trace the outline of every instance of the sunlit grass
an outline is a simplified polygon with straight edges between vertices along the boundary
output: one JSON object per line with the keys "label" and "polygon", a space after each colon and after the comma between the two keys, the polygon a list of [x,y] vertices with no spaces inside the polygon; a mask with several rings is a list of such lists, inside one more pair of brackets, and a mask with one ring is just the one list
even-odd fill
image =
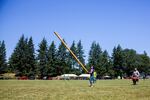
{"label": "sunlit grass", "polygon": [[141,81],[137,84],[139,85],[132,85],[132,84],[131,80],[103,80],[97,81],[97,82],[94,87],[88,87],[88,81],[72,80],[68,81],[68,80],[22,80],[1,80],[0,83],[0,100],[150,100],[150,80],[139,80]]}

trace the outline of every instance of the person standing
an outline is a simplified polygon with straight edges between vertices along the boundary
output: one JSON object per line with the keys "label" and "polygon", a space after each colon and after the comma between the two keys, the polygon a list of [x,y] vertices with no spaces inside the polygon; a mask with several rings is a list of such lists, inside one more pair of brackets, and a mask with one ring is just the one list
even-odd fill
{"label": "person standing", "polygon": [[89,72],[90,76],[90,80],[89,78],[90,83],[90,87],[93,87],[94,77],[94,67],[92,65]]}
{"label": "person standing", "polygon": [[139,80],[140,73],[139,72],[136,67],[133,72],[132,77],[133,85],[136,85],[136,82],[140,81]]}
{"label": "person standing", "polygon": [[97,74],[95,70],[94,73],[94,83],[96,83]]}

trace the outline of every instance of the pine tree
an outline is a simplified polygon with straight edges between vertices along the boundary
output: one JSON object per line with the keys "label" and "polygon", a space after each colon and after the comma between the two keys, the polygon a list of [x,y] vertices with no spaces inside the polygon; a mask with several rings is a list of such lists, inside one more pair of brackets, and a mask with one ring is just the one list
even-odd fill
{"label": "pine tree", "polygon": [[98,62],[98,69],[97,67],[98,71],[98,72],[100,76],[104,76],[107,72],[106,73],[106,69],[108,66],[108,54],[105,50],[100,57],[99,55]]}
{"label": "pine tree", "polygon": [[27,70],[28,66],[27,57],[27,52],[28,48],[27,43],[28,39],[26,39],[25,40],[24,35],[22,35],[19,41],[16,46],[16,47],[9,60],[9,65],[10,69],[16,73],[16,75],[20,76],[27,75],[28,74]]}
{"label": "pine tree", "polygon": [[96,42],[94,41],[91,46],[89,53],[88,61],[89,65],[88,63],[89,66],[94,65],[96,65],[94,54],[94,51],[96,46]]}
{"label": "pine tree", "polygon": [[67,65],[67,53],[66,49],[62,43],[61,43],[58,48],[57,55],[57,63],[56,68],[57,66],[57,75],[61,75],[62,74],[70,72],[69,71],[69,67]]}
{"label": "pine tree", "polygon": [[48,68],[47,64],[48,60],[47,55],[47,42],[45,38],[43,38],[43,39],[39,45],[38,56],[37,60],[38,58],[38,73],[41,78],[46,77],[44,76],[48,76]]}
{"label": "pine tree", "polygon": [[35,77],[37,68],[36,69],[36,64],[35,53],[33,41],[32,37],[30,37],[27,45],[27,54],[28,66],[27,70],[28,74],[28,76],[32,78],[33,77]]}
{"label": "pine tree", "polygon": [[[99,57],[100,59],[101,54],[102,56],[102,51],[99,44],[97,43],[96,45],[96,42],[93,42],[89,53],[88,64],[90,66],[94,65],[92,66],[94,66],[96,71],[99,72],[100,71],[98,71],[100,67],[100,62],[101,64]],[[99,74],[100,73],[98,73],[98,74]]]}
{"label": "pine tree", "polygon": [[7,65],[6,60],[6,53],[5,42],[3,41],[1,42],[0,40],[0,74],[6,72]]}
{"label": "pine tree", "polygon": [[[71,68],[73,73],[77,73],[75,72],[77,68],[77,64],[78,64],[76,60],[74,58],[70,53],[69,51],[69,56],[71,64]],[[75,44],[75,42],[74,40],[70,48],[75,55],[77,55],[77,48]]]}
{"label": "pine tree", "polygon": [[48,50],[48,75],[51,76],[57,76],[56,70],[57,72],[56,65],[56,47],[54,43],[54,42],[53,40]]}
{"label": "pine tree", "polygon": [[113,64],[115,72],[115,77],[120,76],[122,79],[123,74],[122,76],[123,72],[123,61],[124,63],[123,58],[123,51],[120,45],[118,45],[116,49],[116,47],[114,47],[112,56],[113,60]]}
{"label": "pine tree", "polygon": [[[79,60],[79,62],[80,60],[82,64],[85,65],[85,61],[84,56],[85,58],[83,48],[81,41],[82,40],[80,40],[77,45],[77,57]],[[80,72],[84,72],[82,69],[82,68],[79,64],[79,70]]]}
{"label": "pine tree", "polygon": [[114,73],[113,66],[113,62],[110,56],[108,59],[108,65],[106,69],[107,70],[107,74],[113,78],[114,78]]}
{"label": "pine tree", "polygon": [[74,73],[75,75],[74,71],[75,72],[72,66],[72,61],[71,57],[70,52],[67,52],[66,56],[67,54],[66,58],[67,56],[66,61],[67,71],[68,69],[67,73],[69,74],[70,73]]}
{"label": "pine tree", "polygon": [[110,75],[111,77],[113,74],[113,72],[112,69],[113,71],[112,66],[112,62],[109,56],[107,51],[105,49],[104,53],[103,51],[100,57],[99,56],[98,64],[99,68],[98,66],[98,72],[100,76]]}

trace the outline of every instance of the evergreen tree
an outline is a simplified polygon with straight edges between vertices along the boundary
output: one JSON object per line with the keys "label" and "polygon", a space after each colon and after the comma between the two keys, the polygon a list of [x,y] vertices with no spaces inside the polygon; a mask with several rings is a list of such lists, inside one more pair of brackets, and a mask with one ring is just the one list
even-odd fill
{"label": "evergreen tree", "polygon": [[67,56],[66,61],[67,73],[71,73],[71,74],[75,72],[72,66],[72,64],[71,59],[72,61],[71,57],[70,52],[65,52],[67,53],[66,56]]}
{"label": "evergreen tree", "polygon": [[[85,58],[84,54],[83,47],[81,43],[81,40],[80,40],[77,45],[77,57],[82,64],[85,65],[85,61],[84,56]],[[84,72],[82,69],[81,65],[79,65],[79,70],[82,72]]]}
{"label": "evergreen tree", "polygon": [[56,66],[56,47],[54,43],[54,42],[53,40],[48,50],[48,75],[51,76],[57,76],[57,72],[55,71],[57,71]]}
{"label": "evergreen tree", "polygon": [[48,49],[47,51],[47,42],[45,38],[43,38],[43,39],[39,45],[38,56],[37,60],[38,58],[38,73],[40,77],[41,75],[41,79],[42,78],[46,76],[48,76],[48,70],[47,61],[48,63],[47,53]]}
{"label": "evergreen tree", "polygon": [[9,65],[10,69],[16,73],[16,75],[20,76],[27,75],[28,74],[27,70],[28,66],[27,57],[28,46],[27,45],[27,39],[24,38],[24,35],[22,35],[19,41],[16,46],[16,47],[9,60]]}
{"label": "evergreen tree", "polygon": [[[78,63],[77,62],[74,58],[70,52],[69,53],[69,57],[70,61],[67,61],[71,63],[71,72],[75,74],[76,74],[76,71]],[[72,50],[72,51],[76,56],[77,54],[77,48],[75,44],[75,41],[73,41],[72,46],[71,44],[70,50]]]}
{"label": "evergreen tree", "polygon": [[[12,73],[16,72],[16,68],[14,67],[17,67],[13,64],[17,61],[14,61],[16,58],[17,60],[16,55],[14,52],[10,55],[12,56],[9,58],[8,65],[8,70],[7,68],[8,72],[12,72]],[[15,50],[14,49],[14,51],[15,51]]]}
{"label": "evergreen tree", "polygon": [[[97,43],[96,45],[96,42],[93,42],[89,53],[88,64],[90,66],[94,65],[92,66],[94,66],[96,71],[99,72],[98,69],[99,71],[100,66],[99,62],[100,64],[100,60],[99,59],[102,53],[102,51],[99,44]],[[98,74],[99,74],[99,73],[98,72]]]}
{"label": "evergreen tree", "polygon": [[114,77],[114,73],[113,66],[113,62],[110,56],[108,60],[108,65],[106,69],[107,73],[107,75],[110,75],[113,79]]}
{"label": "evergreen tree", "polygon": [[34,77],[36,73],[37,67],[36,69],[36,64],[35,53],[33,41],[32,37],[30,37],[28,42],[27,49],[27,54],[28,66],[27,70],[29,78],[30,77]]}
{"label": "evergreen tree", "polygon": [[1,42],[0,40],[0,74],[6,72],[7,65],[6,60],[6,53],[5,42],[3,41]]}
{"label": "evergreen tree", "polygon": [[122,76],[123,72],[123,54],[122,49],[120,45],[118,45],[116,49],[116,47],[114,47],[113,52],[112,59],[113,57],[113,64],[115,72],[115,75],[116,77],[119,76],[122,78],[123,74]]}
{"label": "evergreen tree", "polygon": [[99,59],[98,62],[98,68],[97,69],[100,76],[104,76],[104,75],[108,74],[109,60],[108,52],[106,51],[104,51],[100,57],[97,59]]}
{"label": "evergreen tree", "polygon": [[96,65],[96,63],[95,60],[96,62],[94,55],[95,55],[94,50],[95,52],[96,42],[94,41],[91,46],[89,53],[88,61],[89,65],[88,63],[89,66],[94,65]]}
{"label": "evergreen tree", "polygon": [[69,73],[69,67],[67,65],[67,53],[66,49],[62,43],[61,43],[58,48],[57,55],[57,67],[56,65],[57,69],[57,75],[60,75],[65,73]]}

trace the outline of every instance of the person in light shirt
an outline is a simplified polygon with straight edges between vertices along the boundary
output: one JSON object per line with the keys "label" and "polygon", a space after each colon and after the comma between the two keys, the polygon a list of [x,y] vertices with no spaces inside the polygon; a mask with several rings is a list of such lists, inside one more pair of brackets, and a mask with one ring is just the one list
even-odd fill
{"label": "person in light shirt", "polygon": [[95,70],[94,73],[94,83],[96,83],[97,74]]}
{"label": "person in light shirt", "polygon": [[140,74],[138,70],[137,69],[136,67],[133,72],[132,77],[133,85],[136,85],[136,82],[140,81],[139,80]]}

